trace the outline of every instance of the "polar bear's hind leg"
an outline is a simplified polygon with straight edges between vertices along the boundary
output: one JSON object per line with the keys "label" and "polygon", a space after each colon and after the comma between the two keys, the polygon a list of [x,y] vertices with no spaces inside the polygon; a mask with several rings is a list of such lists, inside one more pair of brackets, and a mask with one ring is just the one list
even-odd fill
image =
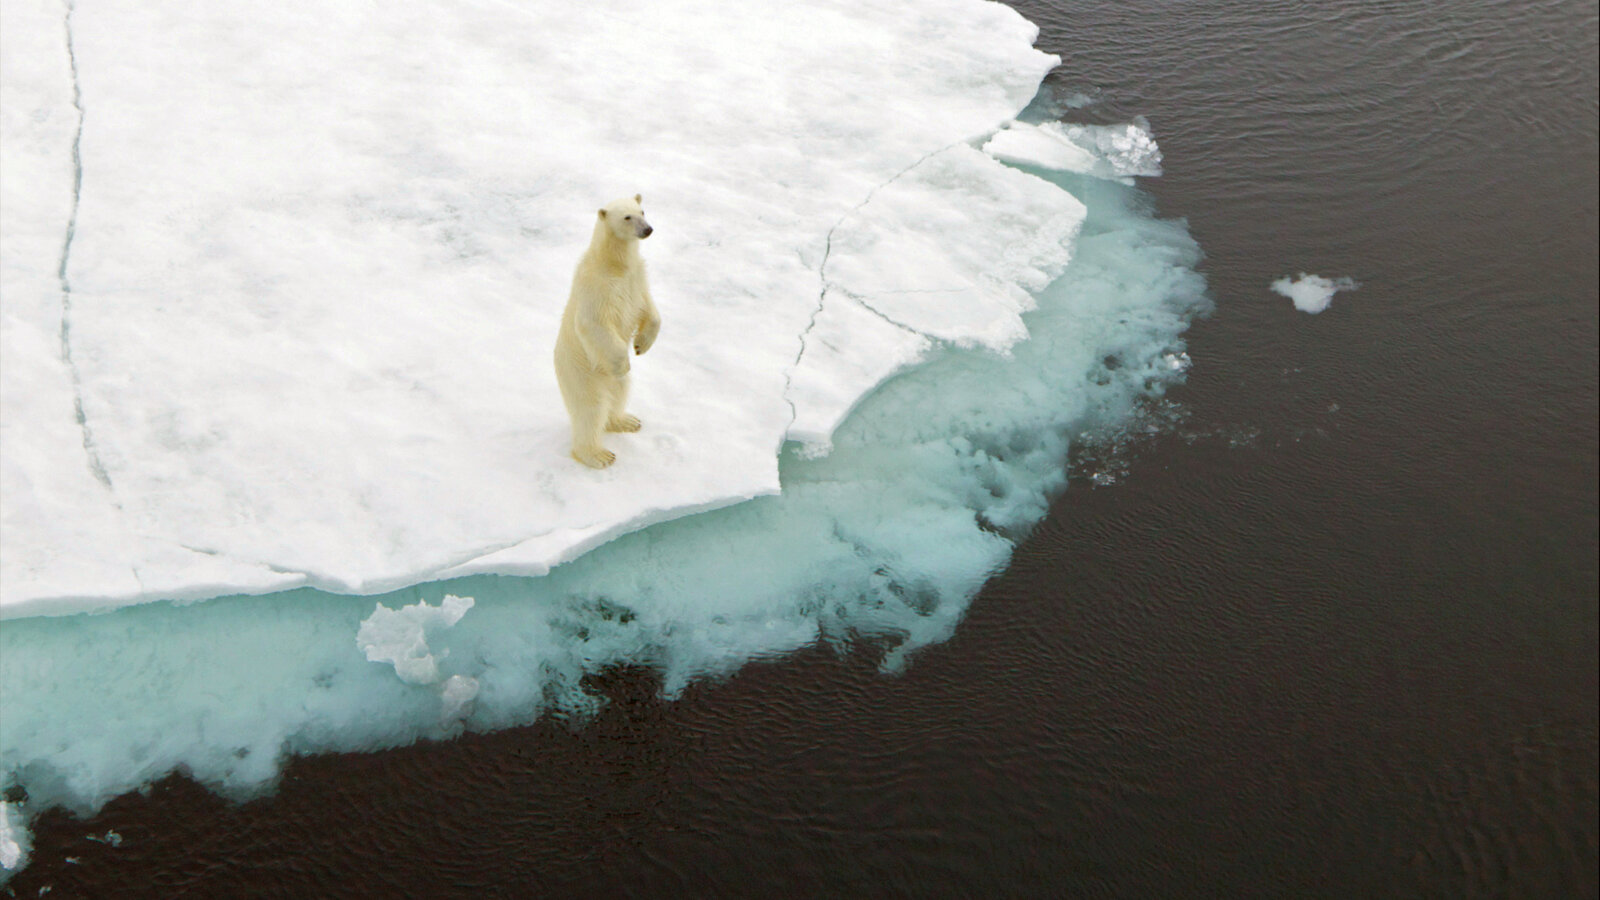
{"label": "polar bear's hind leg", "polygon": [[580,404],[576,404],[569,407],[572,414],[572,447],[571,454],[574,459],[587,466],[598,469],[607,467],[615,461],[615,454],[605,449],[601,443],[603,410],[599,410]]}
{"label": "polar bear's hind leg", "polygon": [[637,417],[626,412],[627,401],[629,392],[629,382],[627,378],[616,380],[611,387],[606,424],[606,430],[612,432],[638,432],[642,423]]}

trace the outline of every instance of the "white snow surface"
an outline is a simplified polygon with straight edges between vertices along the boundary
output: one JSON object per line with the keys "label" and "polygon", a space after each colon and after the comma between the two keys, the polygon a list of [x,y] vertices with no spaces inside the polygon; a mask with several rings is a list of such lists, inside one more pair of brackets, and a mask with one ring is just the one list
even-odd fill
{"label": "white snow surface", "polygon": [[1360,286],[1354,279],[1345,276],[1335,279],[1301,272],[1297,280],[1286,275],[1270,284],[1273,291],[1290,299],[1298,310],[1311,314],[1317,314],[1323,311],[1330,305],[1334,295],[1339,291],[1354,290]]}
{"label": "white snow surface", "polygon": [[[1003,349],[1025,336],[1030,294],[1065,266],[1084,208],[1063,190],[973,150],[1025,106],[1056,59],[1031,48],[1037,29],[1006,6],[977,0],[812,0],[802,4],[600,0],[582,4],[457,0],[404,5],[299,0],[263,5],[117,0],[3,0],[0,160],[0,617],[43,615],[306,586],[362,594],[470,572],[538,574],[622,533],[662,520],[778,491],[777,449],[790,437],[825,448],[833,429],[864,394],[940,341]],[[599,473],[574,464],[549,357],[570,277],[601,203],[640,192],[657,234],[643,245],[664,327],[655,349],[635,361],[633,406],[645,430],[609,439],[620,461]]]}

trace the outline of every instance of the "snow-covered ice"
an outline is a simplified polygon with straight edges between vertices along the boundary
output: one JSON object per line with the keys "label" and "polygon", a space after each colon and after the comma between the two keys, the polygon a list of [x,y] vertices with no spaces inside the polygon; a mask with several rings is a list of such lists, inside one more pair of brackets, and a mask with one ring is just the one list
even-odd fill
{"label": "snow-covered ice", "polygon": [[[0,615],[47,614],[305,585],[368,593],[461,572],[541,573],[614,535],[666,518],[777,491],[776,453],[794,418],[837,419],[785,388],[833,375],[799,356],[827,280],[923,272],[914,287],[940,337],[1016,340],[1019,284],[1065,262],[1069,244],[1042,242],[1014,268],[994,267],[1039,212],[1070,213],[1072,198],[1041,183],[1035,210],[965,202],[1015,189],[1018,174],[966,149],[1024,106],[1055,59],[1030,48],[1037,29],[1005,6],[981,2],[750,4],[704,2],[524,4],[471,0],[391,8],[361,3],[159,4],[89,0],[72,5],[6,0],[4,525]],[[641,191],[658,233],[644,246],[666,326],[658,346],[635,366],[635,404],[647,429],[616,441],[622,463],[602,474],[578,470],[565,454],[566,423],[548,358],[571,272],[602,202]],[[845,408],[887,374],[870,343],[832,347]],[[921,264],[943,247],[962,251],[933,269]],[[75,140],[83,179],[74,202]]]}
{"label": "snow-covered ice", "polygon": [[[805,350],[793,370],[788,395],[796,409],[788,437],[812,445],[826,445],[834,428],[865,393],[895,371],[920,359],[936,341],[1004,350],[1029,333],[1020,316],[1035,305],[1031,292],[1042,289],[1064,266],[1085,213],[1083,204],[1063,189],[1040,190],[1041,180],[995,163],[993,159],[963,143],[930,156],[910,172],[883,187],[832,230],[823,272],[823,301],[805,335]],[[985,235],[972,241],[951,240],[976,221],[984,221]]]}
{"label": "snow-covered ice", "polygon": [[1330,305],[1333,297],[1338,292],[1358,289],[1359,283],[1347,276],[1334,279],[1302,272],[1297,279],[1285,276],[1274,281],[1270,286],[1273,291],[1291,300],[1296,309],[1311,314],[1320,313]]}
{"label": "snow-covered ice", "polygon": [[[1110,426],[1184,375],[1182,330],[1205,304],[1194,245],[1180,224],[1153,220],[1126,182],[1160,170],[1147,123],[1088,131],[1015,122],[1056,60],[1030,47],[1037,30],[1005,6],[972,0],[544,4],[474,0],[415,5],[289,2],[261,7],[112,0],[0,0],[0,519],[1,863],[13,870],[29,849],[24,820],[58,804],[83,814],[179,768],[232,797],[270,788],[287,754],[370,749],[529,722],[553,707],[578,715],[595,704],[582,676],[623,662],[657,667],[667,690],[815,642],[876,641],[888,669],[951,633],[972,596],[1062,486],[1069,436]],[[619,463],[600,473],[573,464],[549,355],[570,277],[601,202],[640,191],[657,232],[643,247],[665,326],[654,350],[634,362],[634,406],[646,430],[614,438]],[[1028,134],[1077,149],[1070,166],[1006,141]]]}

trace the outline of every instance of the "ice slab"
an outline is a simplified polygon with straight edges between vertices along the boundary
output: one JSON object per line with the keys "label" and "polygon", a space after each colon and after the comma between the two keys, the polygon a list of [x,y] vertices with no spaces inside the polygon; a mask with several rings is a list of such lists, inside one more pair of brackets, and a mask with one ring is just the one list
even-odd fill
{"label": "ice slab", "polygon": [[1151,135],[1148,122],[1141,120],[1112,126],[1104,126],[1048,122],[1035,124],[1013,121],[983,144],[983,150],[996,158],[1011,163],[1058,171],[1073,172],[1127,181],[1135,176],[1160,176],[1162,158],[1158,145]]}
{"label": "ice slab", "polygon": [[[189,599],[307,586],[366,593],[471,572],[538,574],[632,528],[779,490],[777,448],[793,432],[821,444],[837,419],[929,337],[1001,346],[1018,338],[1025,290],[1066,261],[1071,204],[1052,186],[1019,208],[1020,175],[967,150],[1025,107],[1055,59],[1031,48],[1037,29],[1002,4],[959,0],[729,4],[704,0],[541,4],[472,0],[396,6],[300,1],[263,5],[4,0],[3,243],[0,617],[62,614],[163,598]],[[571,272],[601,202],[641,191],[658,233],[644,247],[665,326],[654,351],[636,361],[634,403],[646,430],[613,439],[620,463],[598,473],[566,458],[567,425],[548,360]],[[880,346],[849,332],[823,291],[842,293],[917,333]],[[1031,216],[1041,242],[998,268],[985,258],[984,234],[1028,235]]]}

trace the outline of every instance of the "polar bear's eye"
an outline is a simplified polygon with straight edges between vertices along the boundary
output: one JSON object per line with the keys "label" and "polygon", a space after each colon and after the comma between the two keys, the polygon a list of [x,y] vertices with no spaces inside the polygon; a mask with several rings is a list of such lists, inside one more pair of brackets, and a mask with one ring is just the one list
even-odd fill
{"label": "polar bear's eye", "polygon": [[627,215],[626,217],[625,215],[625,221],[632,221],[633,217],[631,215]]}

